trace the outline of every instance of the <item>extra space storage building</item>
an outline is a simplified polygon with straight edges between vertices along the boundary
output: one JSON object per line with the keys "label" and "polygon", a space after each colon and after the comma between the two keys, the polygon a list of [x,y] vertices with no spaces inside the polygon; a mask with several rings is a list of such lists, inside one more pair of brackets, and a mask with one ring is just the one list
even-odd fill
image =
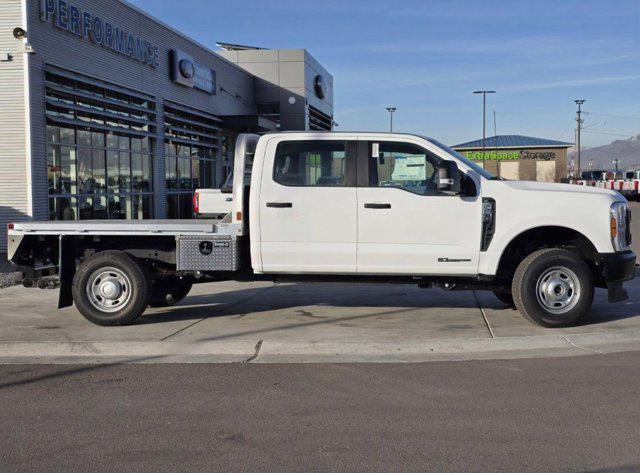
{"label": "extra space storage building", "polygon": [[482,139],[456,145],[452,147],[494,174],[508,179],[550,182],[558,182],[567,177],[567,150],[574,144],[560,141],[519,135],[500,135],[486,138],[483,143]]}

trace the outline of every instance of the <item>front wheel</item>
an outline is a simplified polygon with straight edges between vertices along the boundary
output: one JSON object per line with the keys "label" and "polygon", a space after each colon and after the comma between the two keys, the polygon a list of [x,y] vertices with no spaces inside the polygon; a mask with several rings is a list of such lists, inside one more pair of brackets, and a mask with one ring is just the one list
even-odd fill
{"label": "front wheel", "polygon": [[515,306],[522,315],[533,323],[550,328],[575,325],[585,317],[590,309],[594,294],[593,276],[589,268],[579,256],[568,250],[551,248],[537,251],[526,257],[520,264],[515,273],[512,285],[512,290]]}
{"label": "front wheel", "polygon": [[131,256],[124,252],[116,251],[104,251],[87,258],[78,268],[73,279],[72,293],[74,302],[77,308],[84,317],[93,323],[104,326],[123,325],[130,323],[142,314],[147,306],[150,290],[149,278],[143,267]]}

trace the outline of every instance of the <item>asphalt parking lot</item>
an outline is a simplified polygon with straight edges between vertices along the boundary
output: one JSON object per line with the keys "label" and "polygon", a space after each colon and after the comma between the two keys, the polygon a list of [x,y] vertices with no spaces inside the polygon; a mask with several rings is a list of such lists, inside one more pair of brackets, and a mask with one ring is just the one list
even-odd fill
{"label": "asphalt parking lot", "polygon": [[390,364],[201,364],[0,366],[0,469],[3,473],[31,471],[151,472],[256,471],[372,472],[376,471],[595,472],[637,472],[640,465],[638,442],[640,380],[637,375],[640,353],[613,354],[562,358]]}
{"label": "asphalt parking lot", "polygon": [[[640,345],[640,279],[625,284],[631,298],[623,303],[608,304],[604,290],[598,290],[589,321],[581,326],[552,330],[535,326],[524,320],[517,311],[506,308],[489,292],[451,292],[400,285],[279,284],[222,282],[196,285],[189,296],[175,307],[150,310],[133,326],[106,328],[89,324],[73,307],[56,310],[57,292],[16,287],[0,290],[0,362],[79,362],[124,361],[151,362],[278,362],[419,361],[569,355],[637,349]],[[633,203],[635,233],[640,240],[640,205]]]}

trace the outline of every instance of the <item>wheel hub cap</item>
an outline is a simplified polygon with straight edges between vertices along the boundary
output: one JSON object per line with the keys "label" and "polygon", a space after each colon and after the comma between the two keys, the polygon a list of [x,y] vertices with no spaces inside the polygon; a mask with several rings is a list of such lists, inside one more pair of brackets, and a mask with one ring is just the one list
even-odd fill
{"label": "wheel hub cap", "polygon": [[116,280],[106,280],[100,284],[99,290],[102,296],[107,299],[115,299],[119,297],[122,293],[122,287],[120,283]]}
{"label": "wheel hub cap", "polygon": [[97,310],[107,313],[112,313],[122,309],[128,304],[131,299],[131,284],[127,275],[120,269],[113,267],[106,267],[94,271],[87,281],[86,288],[86,293],[89,301]]}
{"label": "wheel hub cap", "polygon": [[561,314],[569,311],[576,305],[580,297],[581,288],[578,278],[574,272],[568,268],[564,267],[553,267],[543,272],[537,282],[536,292],[538,301],[546,311],[556,314]]}

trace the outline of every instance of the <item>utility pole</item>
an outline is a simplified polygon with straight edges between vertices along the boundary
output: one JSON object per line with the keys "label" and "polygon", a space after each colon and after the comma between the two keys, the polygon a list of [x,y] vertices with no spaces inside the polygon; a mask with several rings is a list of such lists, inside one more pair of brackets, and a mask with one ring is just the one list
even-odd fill
{"label": "utility pole", "polygon": [[390,132],[393,132],[393,114],[397,109],[398,108],[394,107],[391,106],[386,108],[390,115]]}
{"label": "utility pole", "polygon": [[490,90],[477,90],[472,93],[475,94],[483,94],[483,136],[482,147],[483,169],[486,165],[485,161],[486,157],[485,158],[486,148],[486,94],[493,94],[497,92]]}
{"label": "utility pole", "polygon": [[496,112],[497,111],[493,110],[493,114],[494,130],[494,137],[497,136],[497,131],[496,116]]}
{"label": "utility pole", "polygon": [[585,103],[586,100],[582,99],[577,99],[574,101],[578,107],[576,114],[577,128],[577,141],[576,145],[577,149],[577,176],[579,180],[581,173],[581,132],[583,120],[581,117],[582,112],[581,105]]}
{"label": "utility pole", "polygon": [[501,172],[500,160],[498,156],[498,148],[497,131],[496,112],[497,111],[493,110],[494,133],[495,149],[496,153],[497,167],[497,176],[499,177],[501,176]]}

